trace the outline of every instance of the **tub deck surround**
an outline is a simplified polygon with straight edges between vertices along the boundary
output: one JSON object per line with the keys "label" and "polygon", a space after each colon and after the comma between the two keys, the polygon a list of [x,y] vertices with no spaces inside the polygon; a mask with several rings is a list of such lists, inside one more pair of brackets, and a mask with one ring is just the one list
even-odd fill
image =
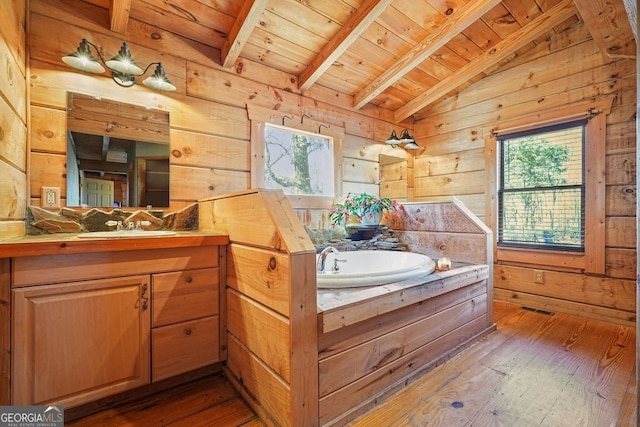
{"label": "tub deck surround", "polygon": [[495,328],[488,313],[489,265],[455,265],[453,269],[391,284],[364,288],[318,291],[318,325],[319,417],[320,425],[342,425],[370,409],[389,396],[451,357]]}
{"label": "tub deck surround", "polygon": [[[454,201],[411,204],[411,212],[419,214],[416,221],[405,224],[397,221],[393,226],[410,235],[435,235],[441,240],[430,258],[446,256],[454,260],[454,269],[387,285],[339,290],[317,290],[316,250],[283,192],[255,189],[199,201],[199,228],[229,235],[226,270],[227,283],[221,295],[225,336],[221,337],[226,353],[225,374],[267,424],[290,426],[340,425],[374,405],[377,399],[382,399],[494,327],[491,313],[492,277],[490,246],[491,233],[460,204]],[[452,234],[458,242],[468,238],[474,243],[464,246],[449,243]],[[423,253],[424,246],[416,245],[414,252]],[[440,217],[443,212],[450,216],[451,222]]]}
{"label": "tub deck surround", "polygon": [[319,326],[321,333],[326,333],[367,320],[373,317],[394,311],[459,288],[467,285],[471,282],[475,283],[488,280],[489,267],[485,265],[466,265],[459,263],[447,271],[436,271],[430,274],[390,284],[367,287],[336,289],[318,289],[317,296]]}

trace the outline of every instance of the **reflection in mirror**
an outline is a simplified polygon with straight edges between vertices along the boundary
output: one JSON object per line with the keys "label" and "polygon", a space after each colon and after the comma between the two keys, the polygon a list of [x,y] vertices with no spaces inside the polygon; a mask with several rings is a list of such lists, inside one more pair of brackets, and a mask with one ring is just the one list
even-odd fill
{"label": "reflection in mirror", "polygon": [[380,196],[398,200],[399,201],[409,201],[408,182],[409,169],[408,168],[408,161],[404,158],[397,157],[380,154],[379,158],[380,168]]}
{"label": "reflection in mirror", "polygon": [[161,111],[69,92],[67,102],[67,206],[136,207],[169,207],[169,112]]}

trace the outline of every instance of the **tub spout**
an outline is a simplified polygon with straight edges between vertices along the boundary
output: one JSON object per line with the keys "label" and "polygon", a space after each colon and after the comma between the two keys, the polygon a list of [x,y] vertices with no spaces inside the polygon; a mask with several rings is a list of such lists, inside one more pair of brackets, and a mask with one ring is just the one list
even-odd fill
{"label": "tub spout", "polygon": [[323,250],[320,254],[317,261],[316,268],[317,272],[320,273],[324,273],[325,267],[326,258],[330,252],[336,255],[340,254],[339,253],[339,251],[333,247],[329,246]]}

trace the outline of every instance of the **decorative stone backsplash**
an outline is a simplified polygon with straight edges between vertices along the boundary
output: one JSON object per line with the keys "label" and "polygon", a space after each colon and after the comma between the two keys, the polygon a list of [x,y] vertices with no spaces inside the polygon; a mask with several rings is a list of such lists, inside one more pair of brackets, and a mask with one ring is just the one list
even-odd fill
{"label": "decorative stone backsplash", "polygon": [[[375,229],[368,235],[361,239],[355,240],[348,238],[344,238],[321,241],[314,241],[314,245],[318,253],[328,246],[332,246],[341,251],[374,250],[383,250],[404,251],[408,251],[408,246],[400,241],[395,235],[395,231],[385,226],[380,226]],[[308,234],[313,233],[313,230],[307,229]]]}
{"label": "decorative stone backsplash", "polygon": [[115,230],[114,226],[107,226],[106,221],[120,221],[124,224],[140,221],[148,221],[150,225],[140,227],[146,230],[159,230],[163,229],[177,231],[198,230],[198,204],[192,204],[178,211],[169,213],[165,215],[164,211],[155,209],[147,210],[126,211],[118,208],[92,208],[86,211],[65,207],[57,211],[48,210],[35,206],[29,206],[27,212],[27,221],[26,228],[27,234],[32,235],[55,233],[74,233]]}

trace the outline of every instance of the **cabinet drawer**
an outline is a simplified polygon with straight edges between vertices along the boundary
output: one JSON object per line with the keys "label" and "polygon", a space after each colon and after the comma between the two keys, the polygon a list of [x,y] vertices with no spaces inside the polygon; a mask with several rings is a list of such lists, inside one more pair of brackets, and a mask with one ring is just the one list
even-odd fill
{"label": "cabinet drawer", "polygon": [[218,266],[218,258],[219,248],[215,246],[202,246],[165,249],[136,250],[117,252],[97,252],[74,254],[63,254],[13,258],[13,264],[12,287],[17,287],[112,277],[205,268]]}
{"label": "cabinet drawer", "polygon": [[219,294],[218,290],[219,270],[215,268],[200,269],[152,275],[152,327],[162,326],[209,316],[217,315],[219,311]]}
{"label": "cabinet drawer", "polygon": [[219,361],[219,316],[210,317],[153,329],[152,334],[152,381],[157,381],[199,368]]}

